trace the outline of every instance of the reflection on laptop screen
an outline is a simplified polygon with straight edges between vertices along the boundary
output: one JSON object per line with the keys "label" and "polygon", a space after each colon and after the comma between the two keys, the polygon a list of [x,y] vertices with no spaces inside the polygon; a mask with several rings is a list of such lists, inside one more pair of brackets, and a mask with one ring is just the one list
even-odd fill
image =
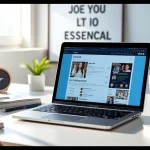
{"label": "reflection on laptop screen", "polygon": [[135,106],[140,106],[140,102],[142,89],[146,59],[147,48],[92,48],[80,47],[82,48],[76,47],[65,47],[61,65],[60,73],[56,95],[56,99],[75,101],[91,102],[111,104],[121,104]]}

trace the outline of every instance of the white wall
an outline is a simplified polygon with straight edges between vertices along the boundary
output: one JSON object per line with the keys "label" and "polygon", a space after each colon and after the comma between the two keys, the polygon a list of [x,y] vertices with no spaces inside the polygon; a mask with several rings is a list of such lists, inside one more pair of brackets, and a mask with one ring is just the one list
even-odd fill
{"label": "white wall", "polygon": [[125,5],[124,6],[124,42],[150,42],[150,4],[127,4]]}
{"label": "white wall", "polygon": [[36,47],[41,47],[45,49],[48,49],[48,23],[49,25],[48,20],[48,4],[34,4],[35,6],[35,25],[36,23],[35,30],[35,43]]}
{"label": "white wall", "polygon": [[[41,47],[45,49],[47,49],[46,53],[44,54],[47,55],[48,55],[48,25],[49,25],[48,18],[48,4],[35,4],[35,25],[36,23],[35,31],[36,35],[35,33],[35,43],[36,47]],[[45,73],[46,77],[46,85],[53,86],[55,81],[55,77],[57,69],[57,63],[53,63],[52,66],[53,66],[49,71],[48,69]]]}

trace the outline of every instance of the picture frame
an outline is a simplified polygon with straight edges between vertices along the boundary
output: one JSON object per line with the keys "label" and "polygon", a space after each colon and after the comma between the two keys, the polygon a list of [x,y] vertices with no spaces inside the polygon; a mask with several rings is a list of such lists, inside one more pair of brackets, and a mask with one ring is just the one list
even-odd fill
{"label": "picture frame", "polygon": [[[53,62],[58,62],[59,58],[59,55],[62,42],[122,42],[123,38],[123,4],[83,4],[85,5],[79,4],[49,4],[49,10],[48,8],[49,18],[49,37],[48,41],[49,45],[48,46],[49,50],[48,53],[49,59]],[[71,10],[71,7],[73,11],[73,6],[74,8],[74,14]],[[93,14],[92,11],[92,7],[93,9]],[[79,36],[80,34],[80,38],[78,38]],[[115,20],[114,18],[115,15]]]}

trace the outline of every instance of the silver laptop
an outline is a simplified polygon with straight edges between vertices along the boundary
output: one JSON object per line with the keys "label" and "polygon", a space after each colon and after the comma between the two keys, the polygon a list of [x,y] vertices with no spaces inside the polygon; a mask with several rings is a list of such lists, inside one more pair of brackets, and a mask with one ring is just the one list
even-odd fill
{"label": "silver laptop", "polygon": [[60,56],[54,89],[52,101],[49,105],[44,105],[13,114],[14,119],[15,118],[26,120],[56,124],[91,128],[109,130],[137,117],[143,112],[145,92],[149,60],[149,43],[80,43],[66,42],[62,44],[61,49]]}

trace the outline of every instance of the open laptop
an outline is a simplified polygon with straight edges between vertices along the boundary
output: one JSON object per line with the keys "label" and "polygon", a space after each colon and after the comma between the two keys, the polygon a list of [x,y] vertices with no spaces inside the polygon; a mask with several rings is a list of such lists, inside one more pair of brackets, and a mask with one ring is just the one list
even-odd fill
{"label": "open laptop", "polygon": [[108,130],[120,125],[139,116],[143,112],[147,75],[148,71],[149,57],[149,44],[147,43],[76,43],[66,42],[62,44],[61,49],[55,85],[52,100],[52,104],[44,105],[34,108],[13,114],[13,117],[26,120],[50,123],[83,127],[102,129]]}

